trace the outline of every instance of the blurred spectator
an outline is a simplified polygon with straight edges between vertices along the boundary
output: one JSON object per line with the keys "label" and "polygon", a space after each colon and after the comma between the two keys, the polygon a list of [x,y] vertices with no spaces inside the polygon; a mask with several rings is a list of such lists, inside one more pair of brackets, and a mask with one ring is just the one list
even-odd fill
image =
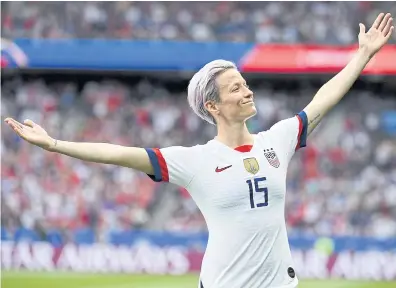
{"label": "blurred spectator", "polygon": [[[357,41],[358,26],[360,22],[370,25],[379,12],[389,12],[396,15],[396,6],[391,2],[368,2],[364,1],[346,2],[234,2],[157,2],[153,1],[125,2],[76,2],[64,1],[42,2],[38,1],[22,2],[3,2],[2,9],[2,37],[13,39],[18,37],[39,38],[111,38],[134,39],[159,39],[176,40],[217,41],[297,43],[297,42],[327,44],[351,44]],[[396,42],[395,32],[391,41]]]}

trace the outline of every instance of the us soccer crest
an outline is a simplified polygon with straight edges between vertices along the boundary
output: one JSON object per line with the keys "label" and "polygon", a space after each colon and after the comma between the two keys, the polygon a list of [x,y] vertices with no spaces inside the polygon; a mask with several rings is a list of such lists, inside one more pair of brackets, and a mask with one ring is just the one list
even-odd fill
{"label": "us soccer crest", "polygon": [[257,160],[255,160],[257,159],[253,157],[251,158],[247,158],[243,160],[244,164],[245,170],[252,174],[256,174],[259,170],[259,165]]}
{"label": "us soccer crest", "polygon": [[264,154],[266,158],[270,164],[272,166],[276,168],[277,168],[281,165],[280,164],[279,160],[273,148],[269,149],[265,149],[264,151]]}

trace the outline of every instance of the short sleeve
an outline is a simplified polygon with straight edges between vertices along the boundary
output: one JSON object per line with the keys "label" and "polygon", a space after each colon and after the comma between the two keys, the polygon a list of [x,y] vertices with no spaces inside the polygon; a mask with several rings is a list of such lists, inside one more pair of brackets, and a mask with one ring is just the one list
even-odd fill
{"label": "short sleeve", "polygon": [[196,155],[197,151],[193,147],[189,147],[173,146],[175,147],[161,148],[146,148],[150,160],[154,171],[154,175],[147,175],[156,182],[169,182],[185,188],[188,186],[195,174],[196,168]]}
{"label": "short sleeve", "polygon": [[307,134],[307,117],[306,112],[302,111],[293,117],[280,121],[273,125],[270,129],[276,139],[276,141],[280,148],[287,156],[289,160],[290,160],[296,150],[306,146]]}

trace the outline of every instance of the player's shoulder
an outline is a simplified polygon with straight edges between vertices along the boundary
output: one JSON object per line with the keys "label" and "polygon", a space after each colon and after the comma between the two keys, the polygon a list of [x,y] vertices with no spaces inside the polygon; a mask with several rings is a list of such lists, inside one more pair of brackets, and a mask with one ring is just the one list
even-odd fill
{"label": "player's shoulder", "polygon": [[296,114],[295,116],[281,120],[275,123],[267,129],[260,132],[256,134],[257,139],[261,142],[263,141],[266,142],[270,141],[270,142],[274,141],[279,142],[285,141],[288,137],[288,135],[293,135],[296,130],[297,132],[299,125],[299,120]]}
{"label": "player's shoulder", "polygon": [[275,123],[270,127],[266,130],[262,131],[257,134],[269,136],[270,135],[279,135],[280,132],[289,132],[289,131],[294,129],[294,128],[298,127],[300,121],[299,120],[299,116],[298,114],[291,117],[283,119]]}
{"label": "player's shoulder", "polygon": [[205,145],[196,144],[198,145],[190,146],[173,146],[162,148],[160,150],[162,154],[166,157],[174,157],[181,158],[185,160],[199,159],[203,154],[205,150]]}

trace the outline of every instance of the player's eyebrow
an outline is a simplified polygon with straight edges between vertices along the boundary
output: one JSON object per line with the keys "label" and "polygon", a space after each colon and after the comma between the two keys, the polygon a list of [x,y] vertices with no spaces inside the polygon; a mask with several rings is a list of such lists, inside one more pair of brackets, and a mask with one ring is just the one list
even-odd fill
{"label": "player's eyebrow", "polygon": [[225,83],[220,85],[220,88],[227,88],[232,86],[235,82],[236,81],[228,81]]}
{"label": "player's eyebrow", "polygon": [[245,80],[235,79],[237,80],[232,80],[226,84],[225,83],[224,87],[228,87],[229,89],[233,87],[235,85],[246,85],[246,81]]}
{"label": "player's eyebrow", "polygon": [[226,84],[227,86],[231,86],[237,83],[239,83],[237,82],[241,79],[235,77],[231,77],[230,80],[229,78]]}

